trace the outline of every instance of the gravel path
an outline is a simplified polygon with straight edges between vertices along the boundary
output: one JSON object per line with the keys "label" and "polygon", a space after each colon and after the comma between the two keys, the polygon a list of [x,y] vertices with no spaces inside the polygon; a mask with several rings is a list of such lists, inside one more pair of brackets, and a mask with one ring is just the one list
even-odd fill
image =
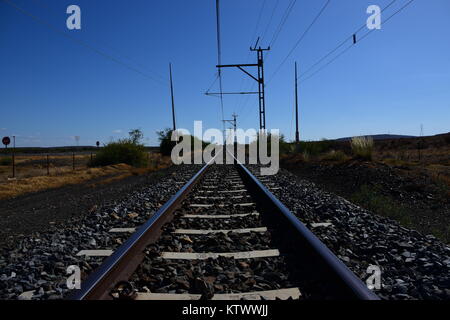
{"label": "gravel path", "polygon": [[[313,184],[285,170],[281,170],[276,176],[264,176],[263,180],[272,183],[269,188],[276,188],[272,192],[304,223],[356,274],[363,280],[368,279],[367,266],[374,265],[381,267],[381,277],[382,289],[374,291],[382,298],[387,299],[403,300],[410,299],[450,299],[450,247],[444,244],[431,235],[422,235],[416,231],[404,228],[394,221],[371,213],[338,196],[322,191]],[[311,227],[311,223],[330,222],[330,227]],[[252,166],[253,174],[259,174],[259,170]]]}

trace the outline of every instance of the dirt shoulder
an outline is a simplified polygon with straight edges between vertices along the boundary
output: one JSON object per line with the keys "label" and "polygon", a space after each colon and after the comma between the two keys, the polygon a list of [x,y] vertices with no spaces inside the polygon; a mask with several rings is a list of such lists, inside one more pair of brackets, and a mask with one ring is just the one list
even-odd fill
{"label": "dirt shoulder", "polygon": [[305,162],[287,157],[283,159],[281,165],[285,168],[303,178],[312,181],[325,190],[339,195],[356,204],[377,214],[396,220],[406,227],[412,228],[424,234],[432,234],[446,243],[450,243],[450,188],[444,181],[437,180],[433,173],[424,167],[400,167],[392,166],[379,162],[364,162],[352,160],[340,162],[315,161]]}
{"label": "dirt shoulder", "polygon": [[100,203],[111,201],[122,197],[124,193],[129,193],[146,185],[153,182],[166,175],[172,173],[175,168],[172,167],[151,173],[139,175],[121,176],[103,176],[99,178],[87,180],[81,183],[68,185],[56,188],[49,189],[26,194],[10,199],[4,200],[0,200],[0,245],[11,243],[18,236],[35,232],[42,232],[51,228],[65,223],[72,217],[81,215],[86,213]]}

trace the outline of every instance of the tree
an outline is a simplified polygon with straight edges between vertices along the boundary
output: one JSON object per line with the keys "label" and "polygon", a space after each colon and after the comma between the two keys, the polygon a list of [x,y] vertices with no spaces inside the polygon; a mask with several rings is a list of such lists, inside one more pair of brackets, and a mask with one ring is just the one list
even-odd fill
{"label": "tree", "polygon": [[131,143],[136,144],[140,144],[141,140],[143,139],[144,135],[142,131],[143,130],[137,129],[132,129],[129,133]]}
{"label": "tree", "polygon": [[157,131],[158,138],[160,142],[160,152],[161,154],[166,156],[170,156],[173,148],[176,144],[176,142],[175,141],[171,141],[172,129],[166,128],[166,129],[159,131]]}

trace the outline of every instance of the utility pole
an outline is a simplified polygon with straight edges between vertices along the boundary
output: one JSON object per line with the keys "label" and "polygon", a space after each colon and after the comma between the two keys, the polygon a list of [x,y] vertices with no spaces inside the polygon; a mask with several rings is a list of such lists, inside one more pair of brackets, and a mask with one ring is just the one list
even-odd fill
{"label": "utility pole", "polygon": [[234,112],[232,115],[232,118],[234,119],[230,120],[223,120],[224,123],[227,122],[232,124],[233,125],[234,135],[234,143],[237,144],[237,138],[236,134],[237,128],[237,116]]}
{"label": "utility pole", "polygon": [[258,91],[259,103],[260,125],[260,130],[265,130],[266,128],[265,109],[265,93],[264,72],[263,55],[263,51],[266,51],[270,50],[270,47],[263,49],[260,47],[256,48],[256,44],[254,48],[250,48],[251,51],[255,51],[257,52],[258,78]]}
{"label": "utility pole", "polygon": [[171,63],[169,63],[170,81],[171,96],[172,112],[173,127],[173,131],[177,130],[176,129],[175,111],[174,100],[173,86],[172,71]]}
{"label": "utility pole", "polygon": [[295,62],[295,101],[296,119],[296,131],[295,136],[296,142],[298,145],[299,141],[299,132],[298,113],[298,89],[297,70],[297,62]]}
{"label": "utility pole", "polygon": [[[258,82],[258,92],[236,92],[222,93],[224,92],[216,93],[211,93],[207,92],[206,95],[218,95],[222,96],[224,94],[258,94],[259,106],[260,130],[266,130],[265,107],[265,95],[264,72],[264,64],[263,55],[264,51],[270,50],[270,47],[266,48],[256,47],[259,41],[259,37],[254,47],[250,47],[250,51],[257,51],[257,64],[238,64],[222,65],[220,64],[216,66],[220,73],[221,68],[233,67],[237,68],[249,76],[253,79]],[[256,77],[243,68],[246,67],[258,67],[258,76]]]}
{"label": "utility pole", "polygon": [[13,145],[12,162],[13,176],[11,177],[15,178],[16,173],[15,160],[15,156],[16,140],[16,136],[13,136]]}

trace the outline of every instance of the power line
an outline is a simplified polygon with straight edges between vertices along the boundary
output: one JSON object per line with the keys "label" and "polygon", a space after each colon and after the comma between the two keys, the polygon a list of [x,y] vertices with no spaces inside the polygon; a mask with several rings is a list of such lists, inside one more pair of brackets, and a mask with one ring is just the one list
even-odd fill
{"label": "power line", "polygon": [[[132,62],[137,66],[147,70],[148,71],[158,77],[161,81],[165,83],[168,81],[166,77],[163,76],[154,70],[153,70],[149,68],[145,65],[131,57],[126,54],[125,54],[115,47],[105,42],[104,39],[98,39],[98,38],[94,40],[98,45],[100,42],[104,46],[114,51],[120,56]],[[33,0],[34,3],[41,7],[46,9],[47,11],[51,11],[55,12],[53,7],[49,6],[48,4],[40,2],[43,0]]]}
{"label": "power line", "polygon": [[30,17],[34,20],[52,30],[83,46],[108,59],[129,69],[130,70],[140,74],[145,77],[154,81],[163,86],[167,86],[167,84],[162,82],[162,81],[151,76],[132,66],[131,66],[124,62],[106,53],[84,41],[76,38],[60,30],[56,27],[42,19],[38,17],[18,6],[10,0],[3,0],[3,2],[25,15]]}
{"label": "power line", "polygon": [[272,8],[272,12],[267,25],[263,33],[262,38],[263,39],[264,39],[267,32],[272,22],[274,15],[279,4],[279,0],[277,0],[273,9]]}
{"label": "power line", "polygon": [[308,33],[323,13],[328,6],[330,4],[331,0],[327,0],[326,2],[318,13],[307,28],[306,29],[301,35],[295,44],[281,63],[276,69],[269,80],[268,81],[268,85],[270,82],[275,76],[287,60],[298,46]]}
{"label": "power line", "polygon": [[[306,74],[313,69],[323,61],[338,50],[343,46],[350,40],[354,37],[352,36],[357,34],[366,27],[366,23],[362,24],[357,30],[347,37],[341,42],[333,49],[321,58],[311,66],[306,69],[300,76],[301,77],[302,77]],[[397,0],[393,0],[386,6],[382,9],[380,13],[384,12],[387,9],[393,5],[396,1]],[[344,50],[345,51],[349,50],[348,49],[348,48]]]}
{"label": "power line", "polygon": [[[143,69],[145,69],[155,76],[157,76],[161,81],[165,83],[168,81],[166,77],[163,76],[154,70],[150,69],[149,67],[145,65],[133,58],[129,56],[115,47],[105,42],[103,38],[99,40],[99,38],[95,39],[96,44],[103,44],[103,47],[106,47],[114,51],[120,56],[133,63],[137,66]],[[44,8],[49,11],[53,9],[55,9],[54,8],[45,3],[42,3],[41,0],[33,0],[34,3],[43,8]]]}
{"label": "power line", "polygon": [[265,8],[266,0],[263,0],[261,8],[259,12],[259,13],[257,21],[254,32],[252,38],[252,42],[255,39],[257,32],[259,28],[259,26],[261,19],[264,8]]}
{"label": "power line", "polygon": [[[247,105],[250,98],[250,96],[246,96],[245,98],[241,96],[238,101],[237,106],[236,104],[236,109],[240,107],[239,115],[240,114],[245,110],[245,109]],[[277,1],[273,9],[268,23],[262,36],[261,40],[262,42],[264,38],[273,19],[274,14],[279,4],[279,0],[277,0]],[[253,91],[257,83],[251,82],[246,91]],[[242,89],[245,79],[242,79],[240,87]],[[250,51],[247,55],[247,62],[250,55]],[[268,52],[266,56],[266,61],[268,56],[270,52]],[[260,15],[262,11],[263,6],[261,9]],[[260,22],[258,21],[257,25]],[[295,3],[296,0],[293,1]],[[289,4],[288,9],[290,6]],[[292,4],[292,0],[291,3]]]}
{"label": "power line", "polygon": [[[298,77],[303,82],[305,82],[324,69],[339,58],[341,56],[351,49],[356,44],[352,43],[331,60],[307,77],[302,79],[307,72],[308,71],[306,71]],[[386,19],[384,20],[383,24],[385,24],[389,21],[396,15],[402,11],[411,4],[415,0],[411,0],[401,7],[390,16]],[[364,39],[377,29],[371,29],[362,36],[359,38],[358,42],[362,41]],[[385,9],[389,6],[395,2],[395,0],[389,4]],[[332,50],[336,52],[337,49]],[[307,69],[311,71],[311,68]],[[346,39],[348,40],[350,37]],[[342,47],[342,45],[339,46]]]}
{"label": "power line", "polygon": [[269,44],[269,47],[272,47],[276,41],[289,16],[292,11],[292,10],[295,5],[297,0],[291,0],[291,1],[286,9],[278,26],[275,32],[274,33],[272,38]]}
{"label": "power line", "polygon": [[[221,65],[221,47],[220,26],[220,5],[219,1],[221,0],[216,0],[216,25],[217,39],[218,61],[218,65]],[[222,79],[221,70],[219,67],[218,72],[219,86],[220,94],[221,116],[221,118],[223,126],[223,131],[225,134],[225,125],[223,121],[224,119],[224,111],[223,94]]]}
{"label": "power line", "polygon": [[[262,3],[258,16],[254,31],[250,40],[251,43],[253,43],[258,31],[263,11],[264,11],[266,0],[264,0]],[[238,97],[237,103],[234,106],[234,112],[235,112],[237,108],[241,105],[243,100],[242,97]],[[244,84],[246,79],[244,77],[241,81],[239,88],[239,91],[244,91],[243,89]],[[250,57],[251,52],[250,50],[247,54],[245,61],[244,59],[245,62],[249,61],[249,57]],[[245,91],[252,91],[254,87],[254,82],[253,84],[252,82],[251,87],[253,87],[246,90]],[[270,20],[273,20],[272,19],[275,9],[274,9],[271,16]],[[265,29],[264,34],[266,33],[268,26]],[[277,6],[278,4],[278,0],[277,0]],[[258,40],[259,42],[259,37]]]}
{"label": "power line", "polygon": [[206,91],[205,94],[209,93],[209,92],[215,84],[217,82],[218,78],[219,78],[218,73],[216,73],[212,83]]}

